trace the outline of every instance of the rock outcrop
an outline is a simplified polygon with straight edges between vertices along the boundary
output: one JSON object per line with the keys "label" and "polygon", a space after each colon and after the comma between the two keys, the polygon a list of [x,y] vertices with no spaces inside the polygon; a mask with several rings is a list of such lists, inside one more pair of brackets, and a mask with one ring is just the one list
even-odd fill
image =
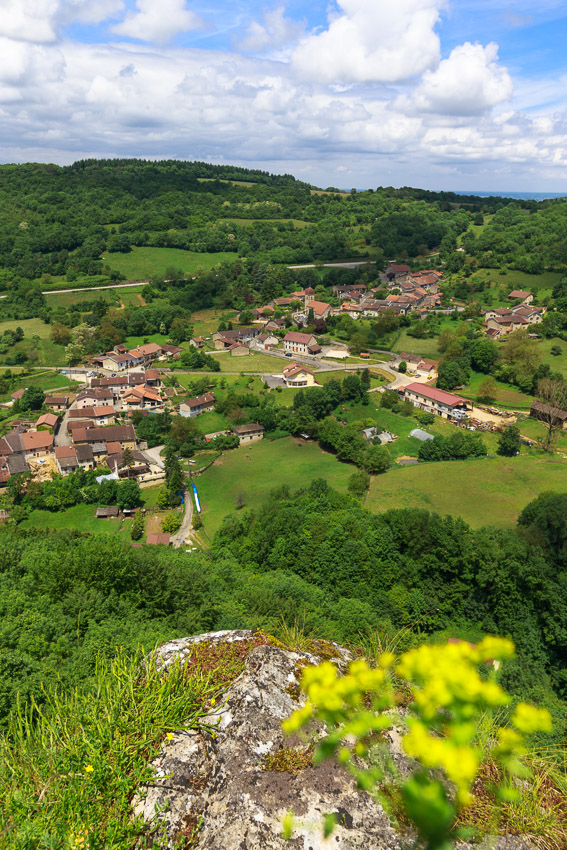
{"label": "rock outcrop", "polygon": [[[198,827],[198,846],[204,850],[331,850],[401,850],[414,842],[396,832],[379,804],[368,794],[358,791],[352,777],[330,761],[292,772],[267,769],[271,759],[283,747],[297,747],[297,753],[304,744],[285,737],[280,724],[300,705],[298,683],[302,665],[320,662],[320,657],[308,653],[292,652],[270,645],[258,645],[250,651],[243,670],[214,709],[203,719],[201,731],[179,730],[163,747],[153,766],[156,779],[142,789],[134,805],[134,813],[150,823],[157,847],[169,848]],[[233,631],[213,633],[170,642],[158,650],[158,660],[165,668],[177,658],[185,659],[198,642],[250,641],[253,637],[252,631]],[[335,655],[336,664],[343,665],[350,659],[346,649],[325,642],[326,656]],[[324,840],[322,828],[324,814],[335,812],[338,824],[330,837]],[[281,822],[288,811],[295,815],[292,838],[284,841]],[[519,848],[524,843],[501,844],[497,846]]]}

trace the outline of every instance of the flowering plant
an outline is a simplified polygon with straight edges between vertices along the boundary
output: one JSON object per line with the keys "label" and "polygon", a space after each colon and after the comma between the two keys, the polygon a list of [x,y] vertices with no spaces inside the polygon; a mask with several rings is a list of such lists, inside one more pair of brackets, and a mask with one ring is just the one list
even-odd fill
{"label": "flowering plant", "polygon": [[520,758],[525,752],[524,735],[538,731],[551,731],[551,718],[547,711],[522,703],[517,706],[507,727],[502,727],[483,749],[478,742],[478,725],[482,716],[509,704],[509,697],[492,676],[482,677],[478,668],[514,656],[514,646],[510,640],[488,637],[476,646],[464,642],[421,646],[402,655],[398,662],[391,653],[382,653],[375,668],[362,659],[352,662],[346,675],[340,676],[335,666],[329,662],[303,670],[302,686],[308,700],[284,724],[284,731],[296,733],[311,720],[325,722],[328,733],[319,743],[314,756],[315,763],[334,756],[356,777],[359,787],[368,791],[376,790],[384,775],[383,768],[364,763],[372,736],[391,726],[395,701],[392,680],[394,674],[408,682],[413,698],[406,721],[408,730],[402,739],[405,752],[417,765],[410,777],[401,784],[401,804],[427,850],[447,850],[458,833],[456,822],[460,811],[472,801],[472,789],[482,758],[489,756],[497,762],[505,778],[497,789],[500,799],[510,799],[514,793],[512,777],[527,775]]}

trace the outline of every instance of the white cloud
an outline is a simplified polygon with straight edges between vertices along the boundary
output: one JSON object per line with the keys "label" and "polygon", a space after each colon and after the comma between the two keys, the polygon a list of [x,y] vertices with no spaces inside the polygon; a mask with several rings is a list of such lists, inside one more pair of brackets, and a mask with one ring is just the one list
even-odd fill
{"label": "white cloud", "polygon": [[[220,51],[147,46],[130,43],[96,45],[65,41],[55,44],[32,44],[0,39],[0,160],[72,161],[83,156],[130,156],[196,158],[289,172],[322,185],[335,184],[337,167],[349,168],[349,185],[422,185],[453,188],[509,188],[519,184],[495,185],[493,174],[529,174],[519,188],[530,188],[544,174],[553,190],[562,178],[567,188],[567,113],[564,105],[536,115],[525,115],[512,103],[493,116],[490,108],[507,90],[505,71],[498,66],[495,48],[473,48],[474,63],[466,45],[452,53],[446,62],[453,71],[445,85],[447,66],[442,61],[434,72],[424,74],[403,99],[392,88],[326,85],[299,79],[292,65]],[[460,100],[468,98],[487,107],[481,112],[464,111]],[[484,185],[468,174],[487,174]]]}
{"label": "white cloud", "polygon": [[281,6],[264,14],[263,25],[253,20],[249,25],[244,36],[237,44],[238,48],[245,52],[258,53],[270,48],[280,48],[298,40],[305,30],[305,22],[297,22],[284,16],[285,8]]}
{"label": "white cloud", "polygon": [[124,6],[123,0],[0,0],[0,35],[19,40],[42,43],[54,42],[58,37],[61,27],[74,21],[89,23],[98,23],[119,14]]}
{"label": "white cloud", "polygon": [[292,64],[300,77],[324,83],[339,82],[361,83],[374,82],[395,82],[410,78],[437,64],[440,54],[440,41],[434,28],[439,19],[439,12],[445,0],[350,0],[337,0],[342,12],[330,20],[328,29],[320,34],[311,34],[301,41],[292,55]]}
{"label": "white cloud", "polygon": [[136,0],[137,11],[128,13],[122,22],[111,27],[114,33],[143,41],[164,44],[168,42],[178,34],[197,29],[203,25],[201,20],[197,14],[186,8],[185,0]]}
{"label": "white cloud", "polygon": [[507,69],[498,64],[498,47],[494,42],[485,46],[467,42],[453,49],[449,57],[441,62],[436,70],[425,72],[419,85],[413,94],[399,99],[397,104],[402,108],[409,109],[419,113],[432,112],[457,116],[469,116],[481,114],[502,102],[510,99],[513,93],[513,85]]}

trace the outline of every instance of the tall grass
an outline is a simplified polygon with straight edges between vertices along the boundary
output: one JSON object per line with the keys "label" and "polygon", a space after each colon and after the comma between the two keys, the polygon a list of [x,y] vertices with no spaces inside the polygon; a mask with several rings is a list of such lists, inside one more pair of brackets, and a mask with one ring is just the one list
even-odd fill
{"label": "tall grass", "polygon": [[140,659],[118,658],[109,664],[100,664],[96,672],[94,688],[87,691],[46,693],[46,702],[41,708],[35,703],[26,711],[17,707],[6,735],[0,746],[0,847],[21,850],[40,848],[102,848],[116,850],[132,847],[144,832],[144,825],[131,819],[131,800],[137,788],[151,777],[150,763],[167,733],[179,728],[192,728],[206,711],[209,699],[218,692],[221,677],[216,670],[201,670],[198,663],[172,666],[166,675],[153,664],[140,665]]}

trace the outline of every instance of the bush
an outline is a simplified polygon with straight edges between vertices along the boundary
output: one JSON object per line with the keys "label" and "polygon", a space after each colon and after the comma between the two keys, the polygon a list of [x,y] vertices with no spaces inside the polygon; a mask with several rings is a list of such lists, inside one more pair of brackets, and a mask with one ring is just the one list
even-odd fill
{"label": "bush", "polygon": [[180,528],[182,524],[183,518],[180,513],[170,513],[165,516],[162,520],[161,526],[162,532],[167,533],[173,534],[177,532]]}
{"label": "bush", "polygon": [[145,521],[144,517],[141,511],[137,511],[134,518],[131,531],[131,539],[135,541],[141,539],[144,533]]}
{"label": "bush", "polygon": [[355,497],[362,498],[368,490],[370,485],[370,476],[365,470],[356,470],[350,477],[348,481],[348,492]]}

